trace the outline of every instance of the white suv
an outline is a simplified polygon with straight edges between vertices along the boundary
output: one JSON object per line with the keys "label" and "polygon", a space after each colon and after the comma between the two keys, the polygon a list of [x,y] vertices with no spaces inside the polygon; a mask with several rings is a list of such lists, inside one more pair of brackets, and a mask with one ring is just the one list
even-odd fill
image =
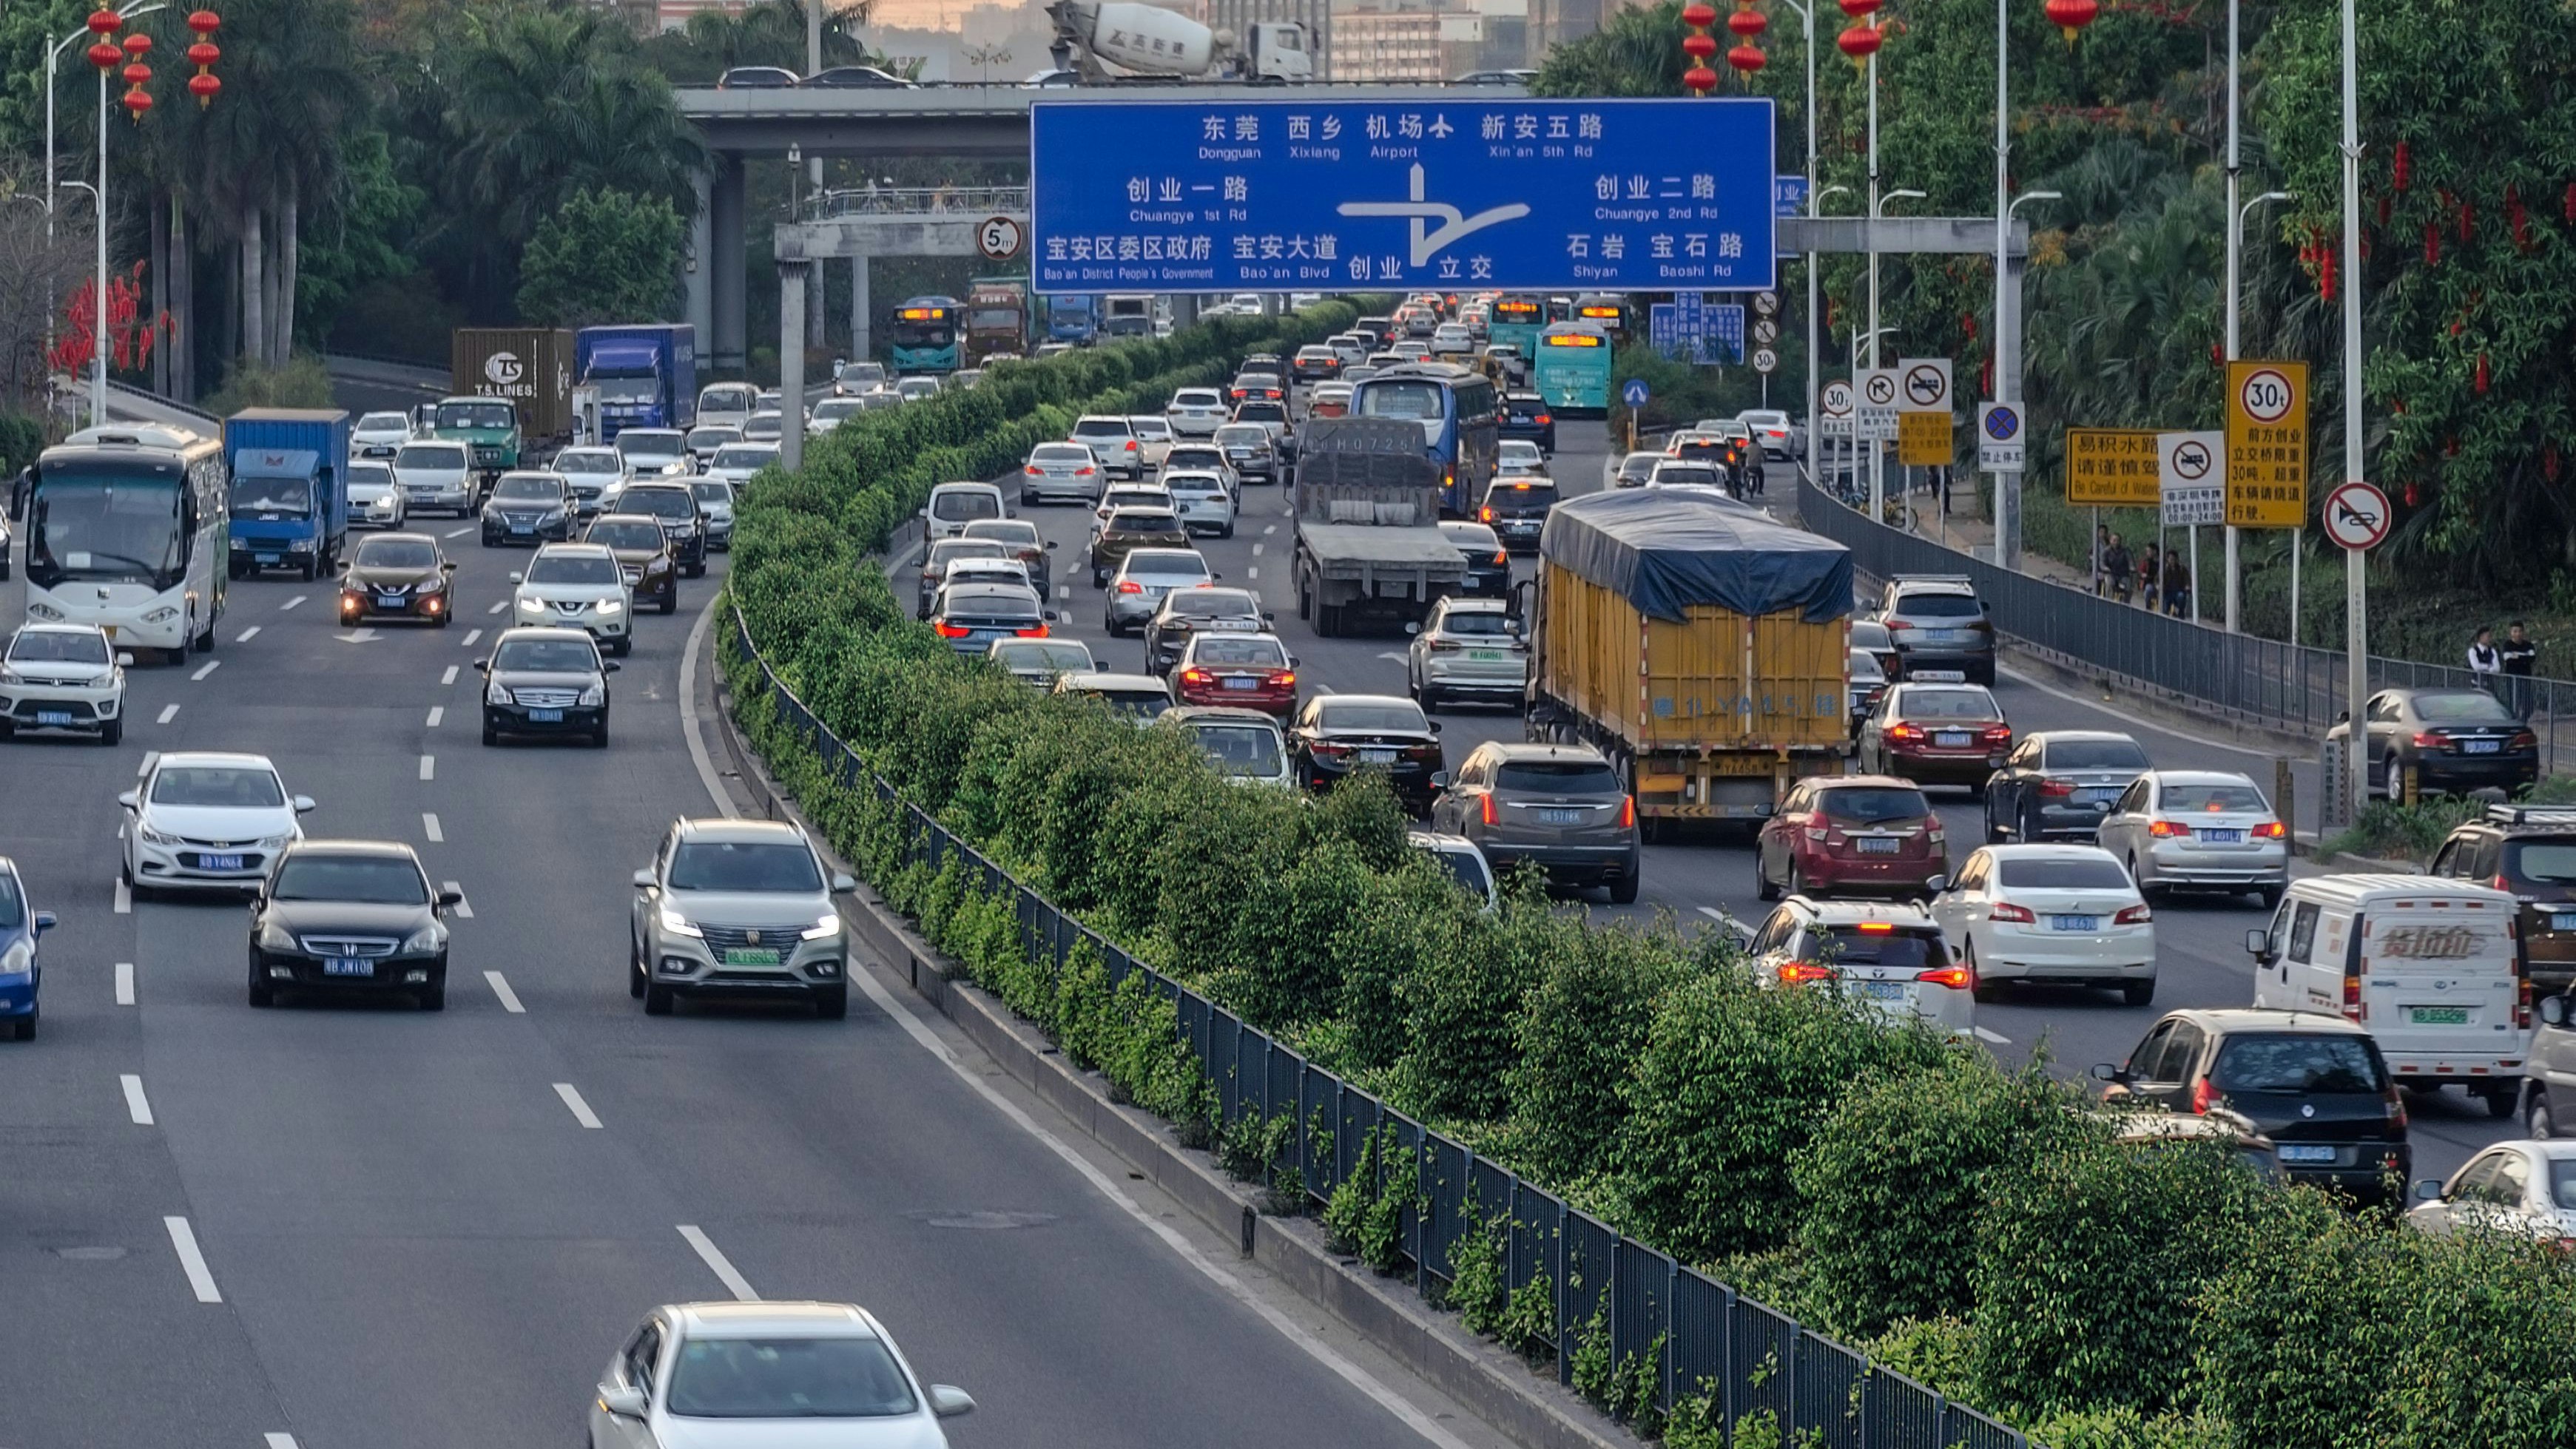
{"label": "white suv", "polygon": [[1815,900],[1800,894],[1778,906],[1746,947],[1757,981],[1779,988],[1837,989],[1895,1021],[1918,1019],[1937,1030],[1961,1037],[1973,1032],[1973,966],[1951,956],[1943,929],[1920,903]]}
{"label": "white suv", "polygon": [[304,836],[298,818],[316,807],[311,797],[287,794],[273,764],[263,755],[176,751],[154,758],[140,786],[117,797],[127,814],[120,874],[137,895],[154,886],[256,891],[285,847]]}
{"label": "white suv", "polygon": [[1090,446],[1108,475],[1140,480],[1149,471],[1141,444],[1128,417],[1115,415],[1087,415],[1080,418],[1071,430],[1068,440]]}
{"label": "white suv", "polygon": [[132,655],[115,652],[106,633],[97,625],[30,623],[19,630],[0,659],[0,738],[28,729],[95,729],[102,744],[114,746],[122,740],[126,666]]}
{"label": "white suv", "polygon": [[667,830],[651,867],[635,872],[630,934],[630,995],[644,999],[647,1015],[666,1015],[681,994],[794,995],[810,999],[824,1019],[842,1018],[847,1006],[845,934],[832,897],[856,890],[847,875],[830,874],[802,831],[784,822],[725,819],[682,819]]}
{"label": "white suv", "polygon": [[1174,434],[1186,437],[1207,437],[1229,420],[1229,410],[1220,389],[1192,387],[1177,390],[1165,411],[1166,422]]}
{"label": "white suv", "polygon": [[522,627],[582,628],[610,652],[621,657],[631,653],[632,598],[614,552],[603,544],[564,543],[543,545],[524,571],[510,574],[515,587],[513,622]]}

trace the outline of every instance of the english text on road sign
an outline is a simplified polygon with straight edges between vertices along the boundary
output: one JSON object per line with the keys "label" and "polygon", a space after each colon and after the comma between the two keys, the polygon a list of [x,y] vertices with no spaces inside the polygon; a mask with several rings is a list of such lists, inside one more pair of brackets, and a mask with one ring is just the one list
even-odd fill
{"label": "english text on road sign", "polygon": [[2242,527],[2301,528],[2307,512],[2309,374],[2306,362],[2240,360],[2228,363],[2228,407],[2225,432],[2226,524]]}
{"label": "english text on road sign", "polygon": [[2357,551],[2371,549],[2386,538],[2393,518],[2388,499],[2376,486],[2362,481],[2349,481],[2337,485],[2326,494],[2321,520],[2329,540],[2347,549]]}
{"label": "english text on road sign", "polygon": [[1856,415],[1857,436],[1863,439],[1893,440],[1896,436],[1899,407],[1899,375],[1896,369],[1862,369],[1858,375]]}
{"label": "english text on road sign", "polygon": [[993,216],[984,220],[977,229],[978,246],[983,258],[993,261],[1005,261],[1019,254],[1024,240],[1022,227],[1017,220],[1006,216]]}
{"label": "english text on road sign", "polygon": [[1751,355],[1751,364],[1757,373],[1766,375],[1776,371],[1779,363],[1779,357],[1776,351],[1767,345],[1755,349]]}
{"label": "english text on road sign", "polygon": [[1978,468],[1985,472],[2020,472],[2025,470],[2026,449],[2021,404],[2005,402],[1987,402],[1980,404],[1978,418]]}
{"label": "english text on road sign", "polygon": [[1899,384],[1897,406],[1903,412],[1946,413],[1952,412],[1952,362],[1948,358],[1930,359],[1899,359],[1896,369]]}
{"label": "english text on road sign", "polygon": [[1622,387],[1622,397],[1624,402],[1631,410],[1643,407],[1650,397],[1649,385],[1642,379],[1632,377]]}
{"label": "english text on road sign", "polygon": [[2068,428],[2066,502],[2077,505],[2154,507],[2160,505],[2160,469],[2156,430],[2145,429]]}
{"label": "english text on road sign", "polygon": [[2158,445],[2161,521],[2167,527],[2217,526],[2225,521],[2224,433],[2175,431],[2158,434]]}
{"label": "english text on road sign", "polygon": [[1470,99],[1322,103],[1293,99],[1038,101],[1031,107],[1032,283],[1038,293],[1348,289],[1387,284],[1563,290],[1762,290],[1775,283],[1774,108],[1768,99]]}
{"label": "english text on road sign", "polygon": [[1898,415],[1898,463],[1903,466],[1948,466],[1955,460],[1951,415],[1946,412],[1903,412]]}

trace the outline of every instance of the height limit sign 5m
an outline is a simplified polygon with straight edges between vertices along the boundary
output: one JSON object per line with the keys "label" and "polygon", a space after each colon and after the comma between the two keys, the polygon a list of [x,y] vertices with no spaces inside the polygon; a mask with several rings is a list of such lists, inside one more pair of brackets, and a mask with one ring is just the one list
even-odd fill
{"label": "height limit sign 5m", "polygon": [[2226,522],[2235,527],[2296,528],[2303,526],[2307,509],[2309,373],[2305,362],[2241,360],[2228,363],[2228,407],[2225,432]]}

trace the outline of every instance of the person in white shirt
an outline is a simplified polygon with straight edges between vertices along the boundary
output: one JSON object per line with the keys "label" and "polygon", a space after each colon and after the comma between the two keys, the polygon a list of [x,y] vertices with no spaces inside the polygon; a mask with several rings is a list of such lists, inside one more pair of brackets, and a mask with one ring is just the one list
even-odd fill
{"label": "person in white shirt", "polygon": [[2466,654],[2469,669],[2482,686],[2492,689],[2502,670],[2502,655],[2493,643],[2492,628],[2482,626],[2476,632]]}

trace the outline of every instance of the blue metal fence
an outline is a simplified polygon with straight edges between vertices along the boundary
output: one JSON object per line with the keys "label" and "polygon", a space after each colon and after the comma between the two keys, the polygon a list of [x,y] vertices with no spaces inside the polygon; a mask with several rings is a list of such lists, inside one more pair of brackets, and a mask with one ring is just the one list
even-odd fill
{"label": "blue metal fence", "polygon": [[1403,1271],[1426,1298],[1442,1299],[1454,1281],[1456,1254],[1470,1234],[1485,1234],[1499,1250],[1500,1287],[1513,1295],[1538,1282],[1551,1297],[1554,1365],[1561,1382],[1570,1382],[1577,1353],[1595,1332],[1609,1335],[1612,1365],[1647,1374],[1656,1410],[1707,1394],[1728,1429],[1759,1410],[1829,1449],[2030,1449],[2024,1436],[1936,1395],[1589,1215],[1335,1077],[1197,993],[1145,966],[1098,932],[1058,910],[879,778],[768,667],[737,608],[732,623],[741,652],[758,665],[769,696],[802,744],[832,763],[841,779],[869,779],[882,802],[899,806],[908,857],[937,869],[956,860],[983,891],[1013,894],[1026,955],[1061,969],[1082,942],[1096,949],[1114,987],[1136,972],[1176,1008],[1177,1034],[1207,1075],[1226,1126],[1290,1115],[1294,1127],[1281,1155],[1309,1203],[1319,1205],[1371,1162],[1383,1175],[1410,1161],[1416,1186],[1401,1223]]}

